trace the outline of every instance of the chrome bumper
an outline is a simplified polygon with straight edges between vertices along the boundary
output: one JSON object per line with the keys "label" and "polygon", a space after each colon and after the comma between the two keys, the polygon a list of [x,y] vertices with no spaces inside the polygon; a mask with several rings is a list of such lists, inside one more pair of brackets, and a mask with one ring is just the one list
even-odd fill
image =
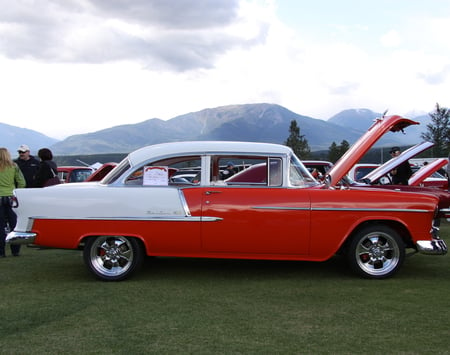
{"label": "chrome bumper", "polygon": [[416,244],[418,251],[423,254],[430,255],[444,255],[448,252],[447,246],[444,240],[440,239],[434,239],[430,240],[426,240],[418,241]]}
{"label": "chrome bumper", "polygon": [[15,244],[31,244],[35,241],[36,233],[18,232],[13,231],[8,234],[6,238],[6,242],[8,243]]}

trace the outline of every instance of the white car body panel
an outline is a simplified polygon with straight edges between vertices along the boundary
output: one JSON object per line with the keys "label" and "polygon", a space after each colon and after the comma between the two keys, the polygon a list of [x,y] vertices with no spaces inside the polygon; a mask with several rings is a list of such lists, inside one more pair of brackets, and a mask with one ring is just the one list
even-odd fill
{"label": "white car body panel", "polygon": [[[16,210],[18,216],[28,216],[32,218],[82,218],[132,218],[137,219],[169,217],[184,217],[189,215],[181,190],[170,187],[147,187],[141,186],[135,187],[131,186],[123,188],[110,187],[96,183],[74,183],[57,185],[45,188],[21,189],[16,189],[15,193],[19,202],[19,206]],[[23,231],[27,230],[28,219],[18,218],[16,230]],[[45,199],[45,209],[40,208]]]}

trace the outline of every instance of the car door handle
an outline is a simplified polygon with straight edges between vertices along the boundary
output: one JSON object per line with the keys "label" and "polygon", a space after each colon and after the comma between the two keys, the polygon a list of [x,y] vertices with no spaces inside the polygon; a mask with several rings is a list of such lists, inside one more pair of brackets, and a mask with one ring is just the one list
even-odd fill
{"label": "car door handle", "polygon": [[206,191],[206,195],[210,195],[216,193],[221,193],[221,191]]}

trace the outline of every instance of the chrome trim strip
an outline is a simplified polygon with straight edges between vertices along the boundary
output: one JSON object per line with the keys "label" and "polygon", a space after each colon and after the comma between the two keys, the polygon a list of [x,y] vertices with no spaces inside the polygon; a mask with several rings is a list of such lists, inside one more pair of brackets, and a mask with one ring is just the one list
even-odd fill
{"label": "chrome trim strip", "polygon": [[210,222],[219,221],[223,219],[219,217],[204,216],[204,217],[199,216],[177,217],[166,216],[138,217],[54,217],[36,216],[31,218],[35,220],[110,220],[143,221],[158,221],[181,222]]}
{"label": "chrome trim strip", "polygon": [[447,253],[448,249],[446,244],[444,240],[438,239],[434,239],[430,240],[423,240],[417,241],[416,245],[419,252],[426,255],[444,255]]}
{"label": "chrome trim strip", "polygon": [[357,211],[366,212],[405,212],[424,213],[428,213],[432,211],[421,209],[405,209],[385,208],[387,209],[379,208],[323,208],[319,208],[297,207],[291,207],[269,206],[252,206],[251,209],[260,209],[283,210],[300,210],[323,211],[349,211],[353,212]]}
{"label": "chrome trim strip", "polygon": [[18,232],[12,231],[7,235],[6,239],[6,243],[21,244],[32,244],[34,241],[37,234],[36,233]]}
{"label": "chrome trim strip", "polygon": [[255,209],[259,209],[278,210],[310,210],[310,208],[306,207],[288,207],[270,206],[253,206],[250,208]]}
{"label": "chrome trim strip", "polygon": [[190,217],[191,217],[191,213],[190,212],[189,207],[186,200],[183,191],[182,193],[182,189],[178,189],[178,193],[180,198],[181,203],[185,213],[185,216]]}
{"label": "chrome trim strip", "polygon": [[385,208],[312,208],[313,211],[352,211],[373,212],[405,212],[424,213],[428,213],[433,211],[422,209],[407,209]]}

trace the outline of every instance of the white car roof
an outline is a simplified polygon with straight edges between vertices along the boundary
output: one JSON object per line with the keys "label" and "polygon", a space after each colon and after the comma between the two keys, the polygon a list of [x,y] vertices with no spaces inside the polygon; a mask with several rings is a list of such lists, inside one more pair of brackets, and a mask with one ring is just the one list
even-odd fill
{"label": "white car roof", "polygon": [[283,145],[267,143],[244,142],[226,141],[192,141],[188,142],[179,142],[165,143],[148,146],[139,149],[129,154],[128,159],[133,166],[150,159],[169,156],[176,154],[191,155],[215,153],[214,154],[226,153],[271,155],[272,154],[291,154],[292,150],[288,147]]}

